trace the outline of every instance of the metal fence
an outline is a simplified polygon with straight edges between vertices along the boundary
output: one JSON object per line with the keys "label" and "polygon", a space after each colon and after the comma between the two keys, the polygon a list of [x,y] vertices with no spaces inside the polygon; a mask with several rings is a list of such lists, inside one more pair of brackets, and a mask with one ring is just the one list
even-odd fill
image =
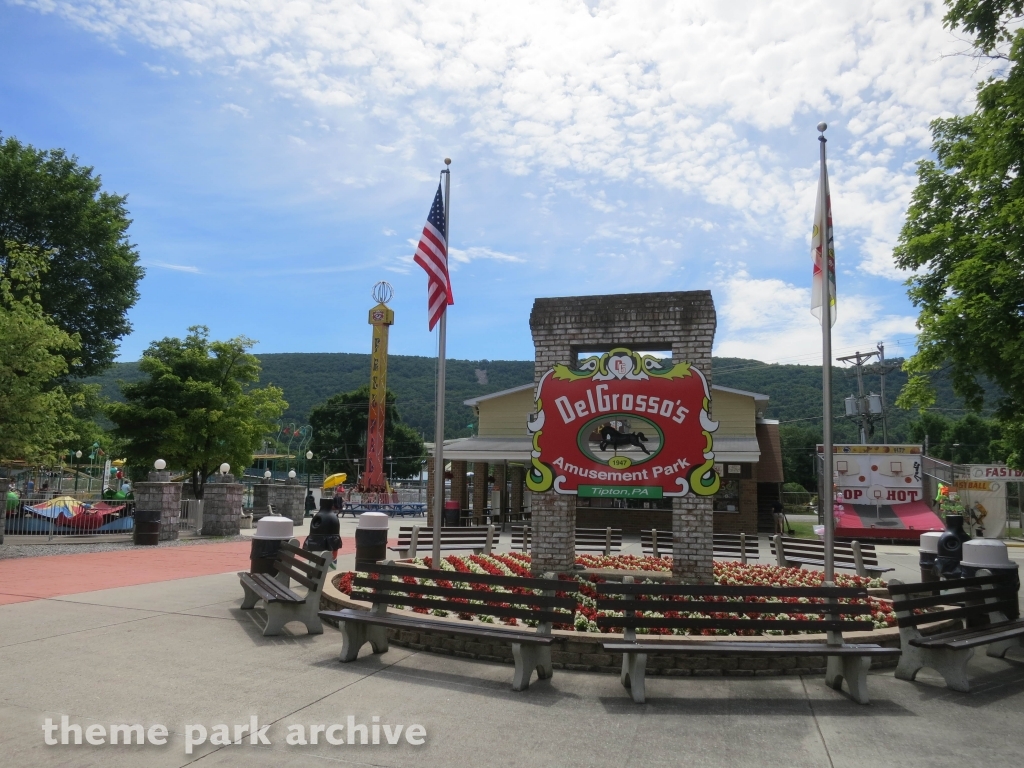
{"label": "metal fence", "polygon": [[203,512],[204,504],[203,500],[186,499],[181,501],[180,514],[178,524],[179,531],[191,531],[197,535],[201,534],[203,522]]}
{"label": "metal fence", "polygon": [[24,496],[13,498],[8,494],[5,509],[5,535],[19,535],[44,537],[48,540],[58,537],[106,536],[131,534],[134,528],[135,502],[130,500],[106,500],[69,496],[61,497],[72,501],[54,503],[54,499],[40,496]]}

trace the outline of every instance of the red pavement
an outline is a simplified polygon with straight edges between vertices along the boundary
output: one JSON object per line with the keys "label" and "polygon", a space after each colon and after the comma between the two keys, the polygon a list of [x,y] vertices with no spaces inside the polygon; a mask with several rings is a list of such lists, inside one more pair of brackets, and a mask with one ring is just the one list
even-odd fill
{"label": "red pavement", "polygon": [[[107,589],[244,570],[249,568],[250,541],[134,549],[105,552],[18,558],[0,560],[0,605]],[[351,551],[353,540],[346,540],[342,551]]]}

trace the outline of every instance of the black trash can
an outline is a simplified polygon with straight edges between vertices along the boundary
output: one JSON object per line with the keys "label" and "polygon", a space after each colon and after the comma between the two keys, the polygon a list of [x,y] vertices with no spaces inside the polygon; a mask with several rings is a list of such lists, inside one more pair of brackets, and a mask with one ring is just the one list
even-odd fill
{"label": "black trash can", "polygon": [[443,521],[445,527],[455,527],[459,525],[461,507],[459,502],[457,501],[445,501]]}
{"label": "black trash can", "polygon": [[145,510],[136,508],[134,520],[133,539],[133,544],[143,546],[158,546],[159,538],[161,523],[161,510]]}
{"label": "black trash can", "polygon": [[252,538],[250,556],[250,573],[261,574],[278,575],[274,564],[282,544],[292,538],[293,523],[291,519],[280,516],[265,516],[258,521],[256,534]]}
{"label": "black trash can", "polygon": [[321,510],[314,515],[310,525],[310,533],[306,538],[303,544],[303,549],[313,552],[322,551],[336,552],[341,549],[340,522],[336,513],[332,511]]}
{"label": "black trash can", "polygon": [[961,577],[961,569],[962,551],[964,543],[972,539],[963,528],[963,515],[947,514],[945,518],[946,529],[938,540],[938,550],[936,560],[936,568],[940,576],[945,579],[956,579]]}
{"label": "black trash can", "polygon": [[387,559],[387,543],[389,518],[387,514],[376,512],[364,512],[359,517],[355,534],[355,560],[357,568],[360,564],[371,564]]}

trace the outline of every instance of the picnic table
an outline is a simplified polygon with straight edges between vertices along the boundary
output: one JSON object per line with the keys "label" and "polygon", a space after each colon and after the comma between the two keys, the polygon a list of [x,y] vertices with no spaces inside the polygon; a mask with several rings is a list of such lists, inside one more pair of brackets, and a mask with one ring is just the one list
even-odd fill
{"label": "picnic table", "polygon": [[338,517],[343,517],[346,513],[350,513],[355,517],[364,512],[382,512],[392,517],[421,516],[426,515],[426,504],[422,502],[390,503],[343,502]]}

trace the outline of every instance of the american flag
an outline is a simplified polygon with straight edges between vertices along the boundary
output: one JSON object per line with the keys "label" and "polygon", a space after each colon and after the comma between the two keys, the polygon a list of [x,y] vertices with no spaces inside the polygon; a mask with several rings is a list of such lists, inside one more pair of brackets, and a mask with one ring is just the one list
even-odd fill
{"label": "american flag", "polygon": [[440,182],[413,260],[427,272],[428,284],[428,317],[429,329],[433,330],[448,305],[454,304],[448,270],[447,259],[447,239],[444,204]]}

